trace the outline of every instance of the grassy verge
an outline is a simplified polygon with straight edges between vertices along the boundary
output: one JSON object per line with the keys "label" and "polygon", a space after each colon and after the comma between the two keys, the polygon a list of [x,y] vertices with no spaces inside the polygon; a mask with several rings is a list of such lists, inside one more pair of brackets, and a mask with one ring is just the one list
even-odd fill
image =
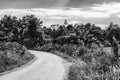
{"label": "grassy verge", "polygon": [[51,51],[51,53],[57,55],[61,57],[69,62],[73,63],[73,62],[77,61],[72,57],[70,57],[70,56],[58,51]]}
{"label": "grassy verge", "polygon": [[115,58],[114,55],[109,55],[106,53],[104,53],[100,55],[97,54],[99,53],[95,53],[94,56],[92,53],[92,56],[88,55],[89,54],[79,57],[81,58],[76,59],[76,61],[74,61],[74,63],[70,66],[68,75],[68,79],[66,80],[118,80],[119,76],[118,76],[120,72],[119,69],[120,71],[120,64],[119,66],[120,61]]}
{"label": "grassy verge", "polygon": [[13,43],[9,42],[5,43],[7,42],[0,42],[0,73],[1,73],[12,70],[13,69],[17,67],[19,67],[29,62],[34,59],[34,55],[30,54],[25,47],[17,43]]}

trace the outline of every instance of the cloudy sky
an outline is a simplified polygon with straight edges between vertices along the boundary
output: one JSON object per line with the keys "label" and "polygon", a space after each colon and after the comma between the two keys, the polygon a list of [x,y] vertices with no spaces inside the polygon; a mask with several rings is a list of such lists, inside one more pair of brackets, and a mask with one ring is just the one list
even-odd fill
{"label": "cloudy sky", "polygon": [[64,19],[68,19],[68,22],[73,23],[85,23],[89,22],[94,23],[100,25],[108,25],[112,20],[115,24],[116,23],[120,24],[120,0],[0,0],[0,17],[1,17],[5,14],[15,15],[16,16],[20,17],[27,14],[33,14],[40,18],[41,18],[42,21],[44,21],[44,24],[55,24],[59,23],[62,24],[64,20]]}

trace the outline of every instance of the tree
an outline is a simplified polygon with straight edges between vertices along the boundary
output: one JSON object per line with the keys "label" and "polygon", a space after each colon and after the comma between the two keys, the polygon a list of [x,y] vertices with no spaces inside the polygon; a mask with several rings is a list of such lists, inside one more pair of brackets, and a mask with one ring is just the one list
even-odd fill
{"label": "tree", "polygon": [[112,40],[113,40],[112,46],[113,50],[113,52],[116,58],[117,57],[118,59],[118,54],[119,46],[117,45],[119,45],[115,37],[113,36]]}
{"label": "tree", "polygon": [[108,40],[112,45],[112,40],[113,36],[118,40],[120,40],[120,35],[119,37],[120,33],[120,29],[119,25],[111,23],[106,31],[105,35],[105,39]]}
{"label": "tree", "polygon": [[[44,44],[43,41],[43,39],[42,32],[41,32],[37,30],[39,26],[40,27],[41,27],[42,21],[34,16],[35,15],[29,15],[31,16],[26,15],[28,16],[24,16],[22,20],[23,21],[22,24],[26,25],[24,26],[25,28],[25,33],[23,29],[24,35],[23,33],[24,38],[27,38],[29,40],[26,40],[30,42],[31,43],[25,46],[31,47],[30,48],[35,46],[38,45],[39,45],[39,46]],[[22,27],[23,27],[23,26],[22,25]],[[26,41],[25,40],[25,42],[26,42]]]}

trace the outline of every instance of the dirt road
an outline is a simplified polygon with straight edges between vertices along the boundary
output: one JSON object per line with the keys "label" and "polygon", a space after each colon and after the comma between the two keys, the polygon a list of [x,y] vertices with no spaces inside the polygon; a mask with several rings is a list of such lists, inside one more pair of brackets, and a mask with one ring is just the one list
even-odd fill
{"label": "dirt road", "polygon": [[29,51],[37,57],[36,61],[35,61],[31,64],[23,68],[18,70],[2,76],[0,76],[0,80],[62,80],[64,73],[65,75],[65,70],[63,65],[62,60],[61,58],[55,55],[44,52],[36,51],[34,51],[31,50]]}

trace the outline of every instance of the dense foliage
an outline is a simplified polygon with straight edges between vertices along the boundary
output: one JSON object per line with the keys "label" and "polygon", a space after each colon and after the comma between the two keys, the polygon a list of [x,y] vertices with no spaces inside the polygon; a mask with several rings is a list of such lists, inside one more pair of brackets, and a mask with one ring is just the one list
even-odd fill
{"label": "dense foliage", "polygon": [[63,25],[58,25],[56,29],[52,24],[50,27],[46,27],[42,25],[43,22],[39,19],[34,16],[35,15],[30,15],[24,16],[20,19],[17,19],[17,17],[13,16],[14,17],[5,15],[0,21],[0,41],[13,42],[17,42],[23,45],[25,45],[29,48],[37,48],[45,44],[51,43],[56,44],[63,44],[61,45],[68,44],[80,44],[82,42],[86,45],[90,44],[91,43],[95,43],[99,45],[101,44],[105,46],[109,46],[111,45],[113,40],[112,41],[113,36],[118,40],[120,40],[120,37],[118,36],[120,33],[120,29],[119,25],[115,24],[114,24],[111,22],[107,29],[104,30],[94,24],[88,23],[84,25],[82,24],[77,24],[73,25],[69,24],[67,26]]}

